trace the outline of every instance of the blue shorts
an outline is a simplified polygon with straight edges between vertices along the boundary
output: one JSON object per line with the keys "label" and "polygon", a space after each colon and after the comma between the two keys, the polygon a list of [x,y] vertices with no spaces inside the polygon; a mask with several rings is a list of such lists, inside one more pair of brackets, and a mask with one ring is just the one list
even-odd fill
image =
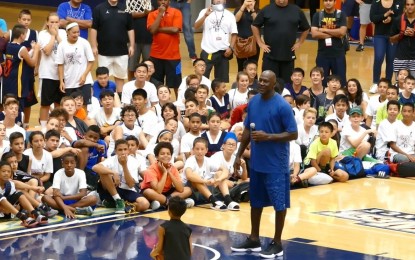
{"label": "blue shorts", "polygon": [[64,204],[67,205],[71,205],[76,203],[77,202],[79,201],[77,200],[63,200]]}
{"label": "blue shorts", "polygon": [[256,208],[261,208],[271,206],[273,206],[276,211],[281,211],[286,209],[290,207],[290,174],[289,170],[284,174],[279,171],[272,173],[262,173],[251,169],[250,172],[250,203],[251,207]]}
{"label": "blue shorts", "polygon": [[[116,187],[117,192],[122,199],[132,203],[136,202],[137,198],[142,197],[142,195],[136,191],[128,190],[117,187],[117,189]],[[112,201],[113,199],[109,192],[103,188],[101,183],[99,182],[98,184],[97,191],[99,195],[101,200],[108,200]]]}
{"label": "blue shorts", "polygon": [[341,10],[345,13],[346,17],[350,17],[359,16],[359,6],[356,2],[355,0],[345,0],[345,1],[342,5]]}

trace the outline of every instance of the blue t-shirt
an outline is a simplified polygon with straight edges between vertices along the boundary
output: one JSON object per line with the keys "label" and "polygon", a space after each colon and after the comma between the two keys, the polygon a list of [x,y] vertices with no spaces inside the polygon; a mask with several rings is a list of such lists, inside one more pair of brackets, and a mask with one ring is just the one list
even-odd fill
{"label": "blue t-shirt", "polygon": [[398,100],[401,105],[403,105],[407,103],[410,103],[415,104],[415,94],[413,93],[412,92],[409,98],[405,98],[402,94],[403,93],[399,93],[399,98]]}
{"label": "blue t-shirt", "polygon": [[[61,19],[66,19],[66,17],[70,17],[75,19],[82,20],[92,21],[92,12],[90,6],[87,5],[82,3],[80,4],[79,8],[75,8],[71,6],[69,2],[64,2],[59,5],[57,11],[60,20]],[[88,39],[88,29],[80,29],[80,36],[85,39]]]}
{"label": "blue t-shirt", "polygon": [[0,28],[3,32],[3,33],[7,32],[7,24],[5,20],[4,19],[0,19]]}
{"label": "blue t-shirt", "polygon": [[98,81],[95,81],[93,85],[93,96],[100,100],[99,97],[102,91],[104,90],[108,90],[114,93],[116,93],[116,86],[115,82],[111,81],[108,81],[108,83],[106,87],[104,88],[99,85]]}
{"label": "blue t-shirt", "polygon": [[[277,134],[285,132],[294,133],[292,132],[297,132],[297,125],[291,107],[280,94],[275,94],[273,97],[267,100],[263,100],[261,95],[257,95],[252,98],[248,105],[247,115],[244,124],[247,129],[250,129],[250,124],[255,122],[255,130],[261,130],[267,133]],[[250,159],[251,168],[258,172],[269,173],[280,173],[280,172],[289,174],[289,142],[281,142],[267,141],[257,142],[251,141],[251,161]]]}
{"label": "blue t-shirt", "polygon": [[98,142],[97,143],[104,146],[105,147],[103,153],[99,152],[98,151],[95,147],[90,147],[89,150],[88,160],[87,162],[86,169],[88,169],[92,170],[92,167],[100,162],[99,159],[103,157],[106,158],[107,156],[107,152],[106,154],[107,148],[107,147],[106,143],[102,140],[98,140]]}

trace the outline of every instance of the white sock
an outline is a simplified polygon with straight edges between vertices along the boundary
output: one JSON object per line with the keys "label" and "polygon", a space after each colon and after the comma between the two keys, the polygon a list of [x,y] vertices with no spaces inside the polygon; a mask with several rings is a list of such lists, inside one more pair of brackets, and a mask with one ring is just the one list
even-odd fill
{"label": "white sock", "polygon": [[46,128],[47,122],[46,120],[40,120],[40,124],[42,129]]}
{"label": "white sock", "polygon": [[118,193],[112,196],[114,200],[121,199],[121,198]]}

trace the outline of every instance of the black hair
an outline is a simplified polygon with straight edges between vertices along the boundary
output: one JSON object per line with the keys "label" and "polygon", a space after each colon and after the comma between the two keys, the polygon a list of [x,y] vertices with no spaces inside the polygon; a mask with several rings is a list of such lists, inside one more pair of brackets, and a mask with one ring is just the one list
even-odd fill
{"label": "black hair", "polygon": [[124,117],[125,113],[129,111],[131,111],[135,113],[135,117],[137,118],[138,117],[138,113],[137,110],[134,105],[127,105],[123,107],[120,114],[121,117]]}
{"label": "black hair", "polygon": [[189,118],[189,122],[193,117],[196,117],[200,119],[201,121],[202,119],[202,117],[199,113],[195,112],[191,114],[190,114],[188,118]]}
{"label": "black hair", "polygon": [[12,145],[15,140],[19,138],[23,138],[24,140],[24,137],[22,133],[18,132],[14,132],[10,134],[9,139],[10,144]]}
{"label": "black hair", "polygon": [[337,81],[341,83],[341,79],[340,76],[333,74],[328,76],[327,77],[327,82],[333,81]]}
{"label": "black hair", "polygon": [[211,88],[213,93],[215,93],[218,87],[219,88],[223,83],[224,85],[224,81],[220,79],[216,78],[211,82]]}
{"label": "black hair", "polygon": [[105,97],[109,97],[110,96],[114,98],[115,95],[113,91],[108,90],[105,90],[101,91],[101,92],[99,96],[99,100],[101,100]]}
{"label": "black hair", "polygon": [[35,135],[41,135],[44,140],[45,138],[45,137],[43,133],[44,132],[38,131],[34,131],[30,133],[29,138],[29,143],[31,144]]}
{"label": "black hair", "polygon": [[12,40],[18,39],[18,38],[26,32],[26,28],[22,25],[21,24],[17,24],[13,27],[12,32]]}
{"label": "black hair", "polygon": [[56,107],[58,108],[55,108],[50,112],[49,117],[50,118],[52,117],[57,118],[63,116],[67,122],[69,118],[69,115],[67,111],[64,108],[60,107]]}
{"label": "black hair", "polygon": [[171,143],[167,142],[161,142],[157,143],[157,144],[154,149],[154,155],[157,156],[158,156],[161,150],[161,149],[165,148],[169,149],[171,156],[173,153],[173,147]]}
{"label": "black hair", "polygon": [[258,91],[254,89],[250,89],[247,94],[248,98],[250,95],[257,95],[258,93]]}
{"label": "black hair", "polygon": [[158,141],[160,137],[168,133],[170,133],[173,137],[173,133],[169,130],[165,129],[161,131],[160,132],[157,136],[156,141],[156,143],[160,142]]}
{"label": "black hair", "polygon": [[194,60],[192,64],[194,66],[195,66],[197,62],[202,61],[206,64],[205,60],[202,58],[198,58]]}
{"label": "black hair", "polygon": [[402,111],[404,107],[409,107],[413,109],[411,110],[415,110],[415,106],[414,103],[408,102],[409,103],[404,103],[402,106]]}
{"label": "black hair", "polygon": [[100,134],[100,129],[98,125],[91,125],[87,128],[87,132],[90,131],[91,131],[98,134],[99,136]]}
{"label": "black hair", "polygon": [[103,67],[98,67],[96,70],[96,76],[108,74],[109,76],[109,69],[107,67],[101,66]]}
{"label": "black hair", "polygon": [[253,64],[257,66],[258,68],[258,64],[255,60],[251,59],[247,59],[249,60],[245,60],[243,63],[243,69],[246,70],[247,66],[251,64]]}
{"label": "black hair", "polygon": [[397,96],[399,93],[399,88],[393,85],[392,85],[390,86],[389,86],[387,90],[392,89],[396,92]]}
{"label": "black hair", "polygon": [[12,169],[11,165],[9,165],[11,164],[6,161],[2,161],[4,160],[0,161],[0,168],[2,168],[4,166],[9,166],[10,168],[11,169]]}
{"label": "black hair", "polygon": [[306,104],[308,102],[310,102],[310,97],[306,95],[302,94],[298,95],[297,94],[295,101],[296,105],[299,106]]}
{"label": "black hair", "polygon": [[386,78],[381,78],[378,83],[378,85],[383,82],[386,83],[388,88],[391,86],[392,86],[392,84],[390,80]]}
{"label": "black hair", "polygon": [[144,98],[145,99],[147,99],[147,94],[146,90],[142,89],[135,89],[132,94],[132,98],[134,98],[136,96],[140,96]]}
{"label": "black hair", "polygon": [[75,159],[76,160],[77,160],[77,156],[73,153],[72,152],[68,152],[66,153],[61,156],[61,160],[64,161],[66,159],[71,157]]}
{"label": "black hair", "polygon": [[[357,87],[357,91],[354,100],[354,104],[355,102],[358,106],[362,106],[361,105],[363,101],[363,91],[362,87],[360,83],[356,78],[353,78],[348,80],[346,85],[348,86],[349,82],[351,82],[351,81],[355,83]],[[346,92],[349,99],[351,102],[351,96],[348,90],[348,87],[346,87]]]}
{"label": "black hair", "polygon": [[[188,88],[185,90],[184,97],[186,101],[191,99],[195,99],[196,90],[193,88]],[[196,103],[197,105],[197,100]]]}
{"label": "black hair", "polygon": [[136,68],[136,70],[140,67],[145,67],[147,70],[148,72],[148,65],[145,63],[139,63]]}
{"label": "black hair", "polygon": [[304,78],[305,74],[305,73],[303,69],[299,67],[297,67],[293,69],[292,74],[297,73],[301,73]]}
{"label": "black hair", "polygon": [[349,105],[349,100],[347,96],[343,94],[340,94],[336,95],[333,99],[333,103],[334,105],[338,103],[339,102],[343,102],[347,104],[348,107]]}
{"label": "black hair", "polygon": [[333,132],[334,130],[334,129],[333,125],[329,122],[323,122],[319,124],[318,129],[319,130],[324,127],[326,127],[330,129],[330,132]]}
{"label": "black hair", "polygon": [[57,130],[51,129],[52,130],[48,130],[45,134],[45,140],[47,140],[51,138],[52,137],[58,137],[56,138],[60,139],[60,134]]}
{"label": "black hair", "polygon": [[174,111],[174,117],[177,117],[178,115],[177,107],[172,103],[170,102],[165,104],[164,104],[161,109],[161,118],[162,116],[163,120],[165,120],[164,115],[163,116],[164,111],[168,108]]}
{"label": "black hair", "polygon": [[400,108],[400,103],[396,100],[390,100],[389,102],[388,100],[387,107],[388,110],[391,105],[395,105],[398,106],[398,111]]}
{"label": "black hair", "polygon": [[6,161],[10,158],[12,157],[16,157],[16,155],[13,151],[9,151],[9,152],[3,154],[1,158],[1,161]]}
{"label": "black hair", "polygon": [[405,78],[405,82],[407,82],[407,80],[410,80],[415,81],[415,77],[410,74]]}
{"label": "black hair", "polygon": [[211,113],[210,113],[207,119],[207,121],[210,121],[210,119],[216,116],[217,118],[218,116],[221,121],[221,117],[219,113],[215,112]]}
{"label": "black hair", "polygon": [[180,217],[186,212],[187,208],[187,206],[185,200],[177,196],[174,196],[170,198],[168,204],[168,209],[174,217]]}

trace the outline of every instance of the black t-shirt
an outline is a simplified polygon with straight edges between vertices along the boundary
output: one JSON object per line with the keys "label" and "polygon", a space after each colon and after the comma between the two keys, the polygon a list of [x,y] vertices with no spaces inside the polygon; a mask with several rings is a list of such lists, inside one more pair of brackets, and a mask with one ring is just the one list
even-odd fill
{"label": "black t-shirt", "polygon": [[[397,44],[395,56],[396,59],[403,60],[414,60],[415,58],[415,37],[405,36],[403,36],[403,37]],[[401,16],[399,16],[394,19],[391,30],[391,36],[393,36],[400,33],[401,23]],[[415,28],[415,20],[411,23],[410,24],[405,14],[406,27],[408,27]]]}
{"label": "black t-shirt", "polygon": [[[312,23],[312,27],[322,28],[335,29],[339,28],[343,26],[347,27],[346,21],[346,17],[344,13],[338,10],[333,13],[327,13],[323,10],[323,17],[321,21],[319,21],[320,17],[320,12],[315,13],[313,17]],[[337,57],[345,55],[345,49],[341,38],[335,37],[331,37],[331,47],[327,43],[328,39],[318,39],[318,55],[325,57]]]}
{"label": "black t-shirt", "polygon": [[18,170],[25,172],[28,172],[29,163],[30,159],[28,155],[22,154],[22,160],[18,162]]}
{"label": "black t-shirt", "polygon": [[[394,0],[392,6],[388,8],[383,7],[382,2],[383,1],[374,1],[371,6],[370,13],[370,20],[375,24],[375,28],[374,35],[380,35],[389,36],[392,24],[393,24],[393,19],[401,15],[403,10],[404,5],[401,0]],[[384,18],[385,20],[384,14],[389,10],[393,10],[394,14],[390,16],[392,17],[392,21],[388,23],[383,23]]]}
{"label": "black t-shirt", "polygon": [[291,49],[295,43],[297,38],[297,31],[303,32],[309,30],[310,26],[302,10],[297,5],[289,4],[283,8],[273,3],[271,3],[259,12],[252,24],[253,25],[260,28],[263,27],[264,41],[266,44],[270,46],[271,52],[267,53],[264,53],[264,57],[279,61],[290,61],[295,59],[295,54]]}
{"label": "black t-shirt", "polygon": [[[135,41],[136,43],[147,44],[151,44],[152,42],[152,37],[151,33],[147,30],[147,16],[139,18],[133,19],[133,26],[135,34]],[[158,4],[157,5],[157,0],[151,0],[151,3],[154,11],[157,8]]]}
{"label": "black t-shirt", "polygon": [[180,259],[182,260],[191,259],[190,245],[189,239],[193,230],[190,227],[180,220],[176,220],[172,219],[172,220],[166,222],[160,225],[165,229],[164,243],[163,246],[164,260],[173,260]]}
{"label": "black t-shirt", "polygon": [[128,48],[127,44],[129,44],[128,31],[133,30],[133,22],[132,15],[126,12],[125,11],[125,5],[120,3],[115,6],[112,6],[106,1],[94,7],[93,14],[93,21],[92,28],[97,30],[98,54],[105,56],[115,56],[128,55]]}
{"label": "black t-shirt", "polygon": [[[243,14],[240,19],[238,23],[237,21],[238,36],[245,39],[253,35],[251,27],[252,22],[253,22],[252,12],[247,11],[249,10],[244,10]],[[234,14],[236,14],[238,13],[240,8],[236,8],[238,9],[235,9]]]}

